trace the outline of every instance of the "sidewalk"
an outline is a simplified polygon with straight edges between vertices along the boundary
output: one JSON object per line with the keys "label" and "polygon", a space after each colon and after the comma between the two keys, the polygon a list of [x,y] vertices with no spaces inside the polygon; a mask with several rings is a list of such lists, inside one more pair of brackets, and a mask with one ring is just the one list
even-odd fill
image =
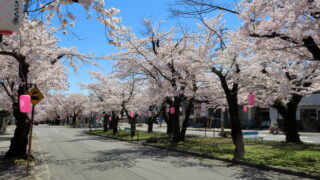
{"label": "sidewalk", "polygon": [[50,175],[49,170],[44,160],[44,156],[42,152],[41,148],[38,143],[38,138],[35,133],[34,135],[33,133],[32,146],[32,154],[35,158],[35,162],[30,162],[30,167],[29,176],[26,176],[26,161],[22,160],[17,160],[14,162],[4,162],[2,161],[3,157],[9,148],[10,144],[10,141],[13,136],[15,128],[15,126],[8,126],[7,132],[3,135],[0,135],[0,180],[13,180],[17,179],[24,180],[44,180],[49,179]]}
{"label": "sidewalk", "polygon": [[[211,137],[219,137],[219,132],[221,132],[221,128],[210,128],[204,129],[206,128],[200,128],[188,127],[187,130],[187,134],[190,135],[206,136]],[[270,135],[269,130],[252,130],[248,129],[250,130],[242,130],[243,132],[250,131],[258,131],[260,136],[264,138],[264,140],[279,141],[285,141],[285,134],[282,132],[278,134],[271,134]],[[318,132],[299,132],[300,136],[300,138],[303,142],[316,144],[320,144],[320,133]],[[154,125],[153,129],[156,133],[156,131],[162,132],[166,132],[166,126],[162,125],[162,128],[158,125]],[[147,125],[145,124],[142,126],[137,127],[137,130],[141,130],[146,131],[147,129]],[[131,126],[127,123],[121,123],[119,124],[121,128],[127,127]],[[224,129],[225,132],[231,132],[231,129]]]}

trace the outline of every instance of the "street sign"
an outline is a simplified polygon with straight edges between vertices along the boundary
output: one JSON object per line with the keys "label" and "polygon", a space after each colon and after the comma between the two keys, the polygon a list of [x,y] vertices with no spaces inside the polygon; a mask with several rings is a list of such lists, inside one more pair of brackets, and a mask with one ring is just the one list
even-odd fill
{"label": "street sign", "polygon": [[34,105],[38,104],[44,97],[43,95],[37,87],[35,87],[28,93],[31,97],[31,103]]}

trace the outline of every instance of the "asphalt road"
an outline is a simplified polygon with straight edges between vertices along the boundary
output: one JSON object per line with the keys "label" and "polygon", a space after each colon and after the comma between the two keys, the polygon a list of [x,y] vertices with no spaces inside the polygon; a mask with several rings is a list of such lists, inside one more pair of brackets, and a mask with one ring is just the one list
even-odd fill
{"label": "asphalt road", "polygon": [[278,179],[303,179],[299,177],[268,171],[264,171],[253,168],[231,164],[220,161],[205,159],[199,159],[179,153],[144,146],[125,142],[107,139],[100,137],[87,135],[83,133],[83,129],[74,129],[65,127],[40,125],[35,128],[35,132],[38,137],[38,142],[43,150],[46,162],[50,171],[51,179],[56,180],[108,179],[113,180],[203,180],[251,179],[271,180]]}
{"label": "asphalt road", "polygon": [[[320,144],[320,133],[315,133],[299,132],[300,136],[300,138],[303,142],[316,144]],[[190,135],[206,136],[213,137],[218,137],[220,129],[216,128],[215,127],[215,132],[212,131],[212,129],[208,129],[206,132],[202,130],[201,131],[197,130],[194,130],[197,128],[188,128],[187,132],[186,133]],[[259,130],[259,135],[257,136],[263,137],[264,140],[283,141],[285,141],[285,135],[280,133],[281,134],[271,134],[270,135],[269,130]],[[153,130],[155,131],[166,132],[166,128],[165,125],[160,126],[155,124]],[[143,127],[137,127],[138,130],[142,130],[147,131],[147,125],[145,124],[144,123]],[[127,123],[121,123],[120,126],[122,128],[126,127],[130,127],[131,126]],[[245,131],[253,131],[251,130],[242,130]],[[231,129],[227,129],[228,132]]]}

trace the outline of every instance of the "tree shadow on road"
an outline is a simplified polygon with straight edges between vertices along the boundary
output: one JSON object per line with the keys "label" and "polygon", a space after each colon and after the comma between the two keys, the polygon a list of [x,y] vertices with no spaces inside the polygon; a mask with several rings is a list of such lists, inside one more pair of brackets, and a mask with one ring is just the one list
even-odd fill
{"label": "tree shadow on road", "polygon": [[[215,173],[218,174],[224,175],[222,169],[226,168],[229,169],[227,177],[232,177],[236,179],[262,180],[273,179],[302,179],[294,176],[290,177],[286,175],[270,171],[265,171],[249,167],[231,164],[226,162],[211,160],[200,160],[190,155],[164,149],[161,149],[144,146],[137,144],[128,143],[96,136],[81,135],[79,139],[70,140],[65,142],[97,141],[104,143],[109,143],[110,148],[104,150],[88,152],[91,158],[84,157],[79,159],[77,158],[60,159],[60,160],[53,156],[47,156],[46,161],[51,164],[64,166],[69,165],[74,166],[81,165],[79,171],[89,171],[93,170],[98,171],[106,171],[118,168],[124,168],[141,167],[141,164],[154,161],[160,163],[158,164],[169,166],[175,168],[187,168],[191,167],[200,168],[206,168]],[[119,147],[116,145],[120,144]]]}
{"label": "tree shadow on road", "polygon": [[258,180],[280,180],[289,180],[287,179],[294,180],[300,180],[303,178],[301,177],[288,175],[275,172],[271,171],[263,170],[258,169],[244,166],[241,166],[239,170],[239,172],[234,174],[233,177],[237,179]]}

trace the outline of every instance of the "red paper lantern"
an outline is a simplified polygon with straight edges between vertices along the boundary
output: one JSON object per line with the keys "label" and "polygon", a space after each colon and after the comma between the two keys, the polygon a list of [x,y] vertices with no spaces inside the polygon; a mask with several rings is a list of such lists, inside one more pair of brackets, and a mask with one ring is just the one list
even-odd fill
{"label": "red paper lantern", "polygon": [[170,107],[170,114],[174,114],[175,112],[175,107]]}
{"label": "red paper lantern", "polygon": [[248,111],[248,108],[245,104],[243,107],[243,111],[246,112]]}
{"label": "red paper lantern", "polygon": [[166,112],[169,113],[170,113],[170,108],[166,108]]}
{"label": "red paper lantern", "polygon": [[135,113],[133,112],[131,112],[130,115],[131,118],[134,118],[135,117]]}
{"label": "red paper lantern", "polygon": [[0,0],[0,34],[6,35],[10,35],[14,32],[18,30],[23,20],[23,4],[22,0]]}
{"label": "red paper lantern", "polygon": [[251,93],[249,93],[248,98],[248,103],[251,107],[252,106],[255,104],[255,95]]}
{"label": "red paper lantern", "polygon": [[109,116],[109,121],[112,121],[112,116]]}
{"label": "red paper lantern", "polygon": [[31,105],[31,97],[28,95],[21,95],[19,99],[20,111],[23,113],[30,113],[32,112]]}

